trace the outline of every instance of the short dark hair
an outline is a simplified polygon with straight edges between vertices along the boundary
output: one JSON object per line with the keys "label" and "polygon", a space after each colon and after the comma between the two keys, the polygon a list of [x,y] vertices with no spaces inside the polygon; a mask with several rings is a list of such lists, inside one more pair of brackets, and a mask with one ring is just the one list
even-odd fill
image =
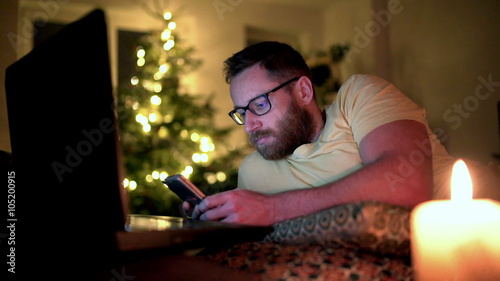
{"label": "short dark hair", "polygon": [[279,78],[283,80],[299,76],[306,76],[311,80],[311,72],[304,59],[300,53],[287,44],[274,41],[265,41],[247,47],[236,53],[225,61],[223,72],[226,82],[230,83],[232,78],[253,65],[259,63],[267,71],[270,76]]}

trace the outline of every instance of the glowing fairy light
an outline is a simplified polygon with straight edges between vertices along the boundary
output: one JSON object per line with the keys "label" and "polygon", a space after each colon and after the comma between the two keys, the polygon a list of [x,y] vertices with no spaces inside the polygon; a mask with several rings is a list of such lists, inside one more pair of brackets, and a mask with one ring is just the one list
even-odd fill
{"label": "glowing fairy light", "polygon": [[207,143],[201,143],[200,145],[200,149],[202,152],[206,152],[205,153],[210,151],[210,145]]}
{"label": "glowing fairy light", "polygon": [[141,48],[140,47],[137,51],[137,58],[144,58],[145,56],[145,50]]}
{"label": "glowing fairy light", "polygon": [[154,95],[152,96],[151,96],[150,100],[151,104],[156,105],[160,105],[162,101],[162,100],[158,95]]}
{"label": "glowing fairy light", "polygon": [[170,38],[171,34],[171,30],[170,29],[166,29],[162,31],[161,36],[162,41],[166,41]]}
{"label": "glowing fairy light", "polygon": [[172,49],[174,47],[175,43],[176,42],[172,39],[169,39],[163,46],[164,50],[168,50],[167,51]]}
{"label": "glowing fairy light", "polygon": [[226,181],[227,177],[225,173],[223,172],[218,172],[216,175],[216,177],[219,182],[223,182]]}
{"label": "glowing fairy light", "polygon": [[139,108],[139,104],[140,103],[136,102],[132,105],[133,110],[137,110]]}
{"label": "glowing fairy light", "polygon": [[123,187],[126,188],[129,186],[130,182],[128,179],[129,178],[124,178],[123,183]]}
{"label": "glowing fairy light", "polygon": [[208,173],[210,174],[206,174],[205,177],[206,181],[210,184],[215,184],[217,182],[217,178],[216,177],[213,173]]}
{"label": "glowing fairy light", "polygon": [[201,136],[197,133],[192,133],[191,135],[191,139],[194,143],[195,142],[199,141],[200,137]]}
{"label": "glowing fairy light", "polygon": [[182,129],[184,130],[181,130],[180,134],[181,138],[185,139],[186,138],[187,138],[189,133],[188,132],[186,129]]}
{"label": "glowing fairy light", "polygon": [[192,156],[192,158],[193,162],[197,163],[201,162],[201,155],[198,153],[194,153]]}
{"label": "glowing fairy light", "polygon": [[188,166],[185,167],[184,171],[181,172],[181,173],[184,177],[189,178],[189,177],[193,172],[194,171],[193,167],[188,165]]}
{"label": "glowing fairy light", "polygon": [[148,118],[150,122],[156,122],[158,120],[157,115],[156,113],[150,113],[149,116],[149,118]]}
{"label": "glowing fairy light", "polygon": [[128,187],[130,190],[135,190],[137,187],[137,182],[133,181],[130,181]]}
{"label": "glowing fairy light", "polygon": [[133,76],[131,79],[131,84],[135,86],[136,84],[137,86],[139,82],[139,78],[137,76]]}
{"label": "glowing fairy light", "polygon": [[156,93],[160,93],[162,91],[162,87],[161,84],[155,84],[153,87],[153,91]]}
{"label": "glowing fairy light", "polygon": [[145,62],[145,59],[143,58],[138,58],[137,62],[137,66],[141,67],[144,66]]}
{"label": "glowing fairy light", "polygon": [[201,162],[205,163],[209,161],[209,157],[208,154],[204,153],[202,154],[201,155]]}
{"label": "glowing fairy light", "polygon": [[163,73],[163,74],[167,72],[169,69],[169,68],[168,64],[162,64],[161,66],[160,64],[159,71],[159,72]]}
{"label": "glowing fairy light", "polygon": [[145,116],[139,113],[140,114],[137,114],[135,118],[136,122],[140,123],[140,124],[144,125],[148,123],[148,118]]}
{"label": "glowing fairy light", "polygon": [[163,74],[162,73],[158,71],[159,72],[156,72],[153,76],[154,79],[158,81],[159,80],[163,77]]}

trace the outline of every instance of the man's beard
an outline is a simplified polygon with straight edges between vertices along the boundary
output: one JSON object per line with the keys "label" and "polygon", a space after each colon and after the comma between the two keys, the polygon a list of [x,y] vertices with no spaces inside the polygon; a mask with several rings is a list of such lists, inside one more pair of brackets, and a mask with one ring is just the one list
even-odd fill
{"label": "man's beard", "polygon": [[[270,129],[259,130],[249,135],[250,142],[266,160],[278,160],[292,154],[296,148],[303,144],[311,142],[311,141],[314,136],[313,118],[309,112],[299,107],[296,101],[292,100],[291,107],[285,116],[278,121],[276,130]],[[255,143],[261,138],[271,136],[275,138],[275,140],[261,145]]]}

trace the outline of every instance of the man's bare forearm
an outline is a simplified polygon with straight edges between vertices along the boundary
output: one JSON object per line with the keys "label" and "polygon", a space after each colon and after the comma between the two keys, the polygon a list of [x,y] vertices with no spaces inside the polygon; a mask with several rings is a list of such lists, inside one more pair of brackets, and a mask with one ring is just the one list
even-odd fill
{"label": "man's bare forearm", "polygon": [[413,166],[411,175],[401,175],[399,167],[404,156],[389,155],[367,165],[359,170],[339,180],[320,187],[296,190],[273,195],[275,220],[277,222],[291,218],[312,213],[337,205],[352,202],[373,200],[398,205],[412,207],[430,198],[432,183],[431,157],[427,157],[424,162]]}

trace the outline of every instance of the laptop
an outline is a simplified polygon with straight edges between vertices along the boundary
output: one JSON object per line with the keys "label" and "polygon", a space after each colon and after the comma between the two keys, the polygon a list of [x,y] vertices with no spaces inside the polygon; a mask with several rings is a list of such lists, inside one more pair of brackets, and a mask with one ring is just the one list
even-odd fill
{"label": "laptop", "polygon": [[[68,25],[6,69],[6,95],[11,141],[15,189],[15,210],[9,222],[15,226],[14,264],[16,272],[45,276],[54,281],[56,276],[74,280],[103,269],[126,253],[163,249],[167,251],[212,245],[232,241],[261,239],[272,228],[231,225],[212,222],[190,221],[175,217],[129,215],[127,208],[126,190],[122,188],[123,170],[121,162],[109,61],[105,13],[101,10],[96,10]],[[0,243],[1,247],[7,248],[7,243]]]}

